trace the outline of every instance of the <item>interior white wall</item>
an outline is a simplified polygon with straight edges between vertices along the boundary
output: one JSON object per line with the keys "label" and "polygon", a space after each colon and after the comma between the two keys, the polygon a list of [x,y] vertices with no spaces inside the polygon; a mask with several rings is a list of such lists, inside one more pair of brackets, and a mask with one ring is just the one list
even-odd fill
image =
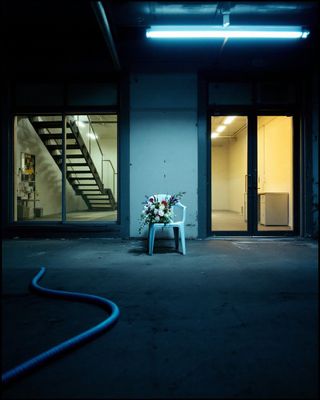
{"label": "interior white wall", "polygon": [[213,173],[211,175],[212,201],[212,208],[217,211],[229,210],[230,206],[229,202],[230,198],[229,193],[229,147],[227,143],[217,146],[213,145],[211,158],[212,168]]}
{"label": "interior white wall", "polygon": [[245,126],[236,136],[236,137],[229,142],[229,208],[230,210],[238,213],[242,213],[244,205],[245,181],[245,176],[247,172],[247,130]]}
{"label": "interior white wall", "polygon": [[245,176],[247,172],[247,131],[245,127],[232,139],[227,139],[222,143],[218,145],[213,144],[211,157],[212,167],[211,179],[212,187],[212,209],[216,211],[226,210],[241,213],[243,212],[245,187]]}
{"label": "interior white wall", "polygon": [[293,143],[293,136],[292,117],[280,116],[274,117],[260,117],[258,127],[258,170],[260,193],[265,192],[282,192],[289,193],[289,226],[292,226],[293,220]]}
{"label": "interior white wall", "polygon": [[[61,213],[61,172],[37,134],[28,119],[23,117],[18,117],[16,126],[15,151],[15,186],[18,179],[20,164],[21,151],[35,155],[36,171],[36,189],[38,201],[35,206],[43,208],[43,216]],[[67,181],[66,188],[67,212],[83,210],[88,209],[80,195],[76,196],[70,184]]]}
{"label": "interior white wall", "polygon": [[[140,215],[143,207],[142,203],[147,195],[158,193],[176,193],[182,191],[187,192],[181,202],[187,206],[186,235],[189,239],[197,237],[197,85],[197,76],[192,74],[140,74],[131,76],[130,139],[130,237],[139,237]],[[143,236],[147,234],[145,229]]]}

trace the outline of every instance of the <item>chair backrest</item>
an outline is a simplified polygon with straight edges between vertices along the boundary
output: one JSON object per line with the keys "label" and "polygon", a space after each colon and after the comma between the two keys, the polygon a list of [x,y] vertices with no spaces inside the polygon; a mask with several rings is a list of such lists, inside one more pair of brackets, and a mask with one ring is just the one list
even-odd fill
{"label": "chair backrest", "polygon": [[[182,209],[182,217],[180,221],[174,221],[177,222],[185,222],[186,214],[186,206],[184,206],[180,201],[173,206],[173,210],[176,206],[177,207]],[[169,194],[155,194],[156,198],[161,202],[162,200],[166,200],[167,201],[170,199],[171,195]]]}

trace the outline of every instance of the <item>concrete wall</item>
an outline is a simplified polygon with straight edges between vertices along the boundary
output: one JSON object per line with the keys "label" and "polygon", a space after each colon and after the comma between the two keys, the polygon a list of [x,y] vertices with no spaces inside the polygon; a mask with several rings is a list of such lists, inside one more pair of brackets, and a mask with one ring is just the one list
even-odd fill
{"label": "concrete wall", "polygon": [[[197,158],[198,154],[197,141],[197,76],[192,74],[139,74],[131,76],[130,91],[130,237],[139,237],[139,220],[145,195],[150,195],[156,193],[176,193],[182,191],[186,192],[182,202],[187,206],[186,235],[189,239],[197,237]],[[145,230],[142,235],[147,235]]]}

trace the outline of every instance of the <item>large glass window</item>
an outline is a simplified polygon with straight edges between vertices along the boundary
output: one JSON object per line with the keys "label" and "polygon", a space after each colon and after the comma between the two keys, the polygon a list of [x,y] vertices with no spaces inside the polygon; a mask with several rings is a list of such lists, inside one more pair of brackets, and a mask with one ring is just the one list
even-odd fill
{"label": "large glass window", "polygon": [[[117,221],[117,114],[86,115],[69,115],[65,117],[52,115],[40,116],[20,116],[15,118],[14,143],[15,177],[14,184],[15,190],[14,221],[60,221],[65,213],[67,221]],[[66,169],[65,196],[62,199],[62,173],[64,162]],[[63,140],[63,131],[65,131],[66,145],[65,160],[62,152]],[[66,212],[62,213],[64,207]]]}

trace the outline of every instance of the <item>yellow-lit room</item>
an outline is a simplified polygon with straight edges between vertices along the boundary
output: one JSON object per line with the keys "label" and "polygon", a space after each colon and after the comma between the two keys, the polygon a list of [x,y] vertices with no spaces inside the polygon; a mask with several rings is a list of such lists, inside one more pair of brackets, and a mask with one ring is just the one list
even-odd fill
{"label": "yellow-lit room", "polygon": [[292,138],[293,134],[292,125],[292,117],[282,116],[259,116],[257,123],[257,188],[252,180],[254,175],[248,168],[247,150],[248,146],[248,118],[244,116],[220,116],[211,118],[211,161],[212,231],[248,231],[248,195],[257,196],[257,203],[256,230],[261,231],[287,231],[293,229],[293,185]]}

